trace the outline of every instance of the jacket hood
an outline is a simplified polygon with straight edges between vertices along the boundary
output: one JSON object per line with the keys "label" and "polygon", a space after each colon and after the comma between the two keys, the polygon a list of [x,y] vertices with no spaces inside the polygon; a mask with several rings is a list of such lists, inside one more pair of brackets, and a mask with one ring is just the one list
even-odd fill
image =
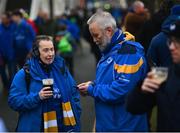
{"label": "jacket hood", "polygon": [[144,54],[144,49],[142,45],[140,43],[136,42],[135,41],[135,37],[131,34],[128,32],[124,32],[125,36],[125,42],[126,42],[131,45],[135,46],[138,52]]}
{"label": "jacket hood", "polygon": [[[34,58],[29,59],[26,63],[29,65],[30,72],[33,78],[39,80],[40,80],[44,78],[45,78],[45,73],[41,67],[41,66],[38,59]],[[52,68],[49,68],[53,70],[51,71],[57,71],[57,73],[60,69],[60,68],[64,66],[64,61],[61,57],[57,56],[55,56],[53,63],[49,66]]]}

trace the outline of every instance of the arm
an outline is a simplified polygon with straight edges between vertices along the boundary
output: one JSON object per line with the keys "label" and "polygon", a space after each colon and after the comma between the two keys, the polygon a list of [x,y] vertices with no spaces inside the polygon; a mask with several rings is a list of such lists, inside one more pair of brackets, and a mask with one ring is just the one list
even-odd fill
{"label": "arm", "polygon": [[148,73],[147,76],[142,83],[139,84],[137,88],[132,91],[128,96],[126,104],[127,110],[132,113],[137,114],[147,112],[152,109],[156,102],[156,97],[155,92],[160,88],[160,84],[161,84],[157,79],[153,78],[153,73],[152,71]]}
{"label": "arm", "polygon": [[[144,59],[137,56],[126,57],[123,59],[122,55],[119,59],[119,61],[125,60],[125,62],[123,64],[128,64],[129,61],[131,65],[124,65],[125,67],[126,68],[130,68],[130,71],[133,66],[135,66],[137,69],[137,71],[128,73],[123,70],[127,70],[127,69],[119,68],[123,71],[121,72],[117,72],[117,69],[115,69],[115,64],[113,67],[114,71],[113,76],[114,74],[114,78],[112,82],[108,84],[106,83],[91,84],[91,82],[83,83],[79,85],[78,84],[79,90],[82,92],[86,92],[82,90],[87,90],[83,88],[87,88],[88,94],[97,99],[100,99],[101,101],[111,103],[124,102],[125,98],[130,90],[132,90],[136,85],[139,80],[145,76],[147,67],[146,62]],[[141,64],[138,66],[137,67],[134,65],[132,64],[137,64],[137,62]],[[132,59],[135,60],[137,60],[132,63]],[[120,65],[119,65],[120,67],[122,66]]]}
{"label": "arm", "polygon": [[137,87],[130,92],[127,97],[126,103],[126,107],[127,111],[133,114],[142,114],[149,111],[150,110],[151,110],[156,103],[156,101],[155,94],[151,93],[143,93],[141,89],[142,82],[138,84]]}
{"label": "arm", "polygon": [[99,99],[103,101],[103,102],[114,103],[124,102],[125,98],[130,90],[132,90],[137,83],[136,84],[135,78],[136,76],[132,74],[133,75],[124,75],[124,77],[123,78],[119,76],[117,76],[119,77],[110,84],[94,84],[90,84],[88,88],[88,94],[97,99]]}
{"label": "arm", "polygon": [[27,91],[25,78],[25,74],[23,69],[21,69],[15,76],[11,85],[9,92],[8,102],[11,108],[17,111],[23,111],[30,110],[39,106],[41,100],[40,99],[38,92],[36,93],[31,93],[31,91],[28,95]]}

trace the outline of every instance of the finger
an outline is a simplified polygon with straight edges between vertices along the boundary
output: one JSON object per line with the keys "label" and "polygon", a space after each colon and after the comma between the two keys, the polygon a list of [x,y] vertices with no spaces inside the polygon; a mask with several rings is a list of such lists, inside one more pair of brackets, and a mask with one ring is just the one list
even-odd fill
{"label": "finger", "polygon": [[87,87],[83,86],[84,87],[79,87],[79,91],[83,91],[87,90]]}
{"label": "finger", "polygon": [[47,90],[49,91],[43,91],[43,94],[53,94],[53,91]]}
{"label": "finger", "polygon": [[77,86],[80,87],[86,85],[86,81],[85,83],[82,83]]}
{"label": "finger", "polygon": [[158,85],[153,82],[149,82],[144,85],[150,88],[157,89],[160,87]]}
{"label": "finger", "polygon": [[154,90],[156,90],[160,87],[155,84],[150,82],[145,82],[144,84],[143,82],[142,89],[141,87],[142,91],[152,92],[152,93],[156,91]]}
{"label": "finger", "polygon": [[44,94],[44,97],[50,97],[54,94]]}
{"label": "finger", "polygon": [[154,73],[151,71],[147,74],[148,79],[149,78],[152,78]]}
{"label": "finger", "polygon": [[92,81],[88,81],[85,83],[90,84],[92,83]]}
{"label": "finger", "polygon": [[45,91],[51,89],[51,87],[47,86],[49,87],[43,87],[43,89],[41,90]]}
{"label": "finger", "polygon": [[145,92],[154,93],[156,91],[154,89],[146,87],[147,86],[142,86],[142,91]]}

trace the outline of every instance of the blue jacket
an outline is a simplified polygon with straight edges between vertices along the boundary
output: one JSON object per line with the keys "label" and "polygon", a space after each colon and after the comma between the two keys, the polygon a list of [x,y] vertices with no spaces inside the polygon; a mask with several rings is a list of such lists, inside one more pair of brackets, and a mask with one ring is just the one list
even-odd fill
{"label": "blue jacket", "polygon": [[[45,106],[44,101],[40,100],[39,96],[39,92],[42,87],[42,79],[45,78],[42,73],[42,69],[35,59],[32,58],[28,63],[29,65],[31,78],[29,88],[29,93],[27,93],[26,83],[25,78],[25,73],[23,69],[20,70],[15,76],[11,85],[9,93],[8,102],[11,108],[19,113],[19,123],[18,121],[17,131],[30,132],[40,132],[42,127],[43,122],[42,119],[43,106]],[[80,131],[80,117],[81,111],[80,104],[80,100],[79,94],[75,87],[75,83],[68,70],[63,68],[65,68],[65,64],[63,59],[62,58],[58,58],[56,57],[51,67],[51,72],[49,73],[53,73],[53,72],[57,73],[56,78],[63,77],[59,75],[63,73],[64,73],[64,78],[66,86],[66,87],[61,83],[60,82],[61,86],[60,88],[62,92],[64,90],[62,89],[67,89],[68,94],[71,104],[74,115],[77,123],[75,127],[74,126],[74,131]],[[60,99],[59,104],[53,103],[55,104],[51,106],[54,106],[59,105],[59,109],[60,107],[61,100]],[[51,77],[55,79],[54,75]],[[59,84],[59,83],[55,83],[55,84]],[[59,130],[62,131],[62,129]],[[63,130],[66,131],[66,129]],[[63,123],[62,121],[61,124]]]}
{"label": "blue jacket", "polygon": [[31,26],[32,25],[30,25],[26,22],[27,21],[23,19],[19,25],[16,25],[16,26],[14,34],[14,44],[15,54],[17,58],[25,58],[28,53],[32,49],[32,45],[35,38],[35,34],[36,36],[35,32]]}
{"label": "blue jacket", "polygon": [[[137,84],[140,81],[145,77],[147,69],[146,61],[144,57],[143,47],[138,43],[129,41],[125,41],[121,30],[118,30],[113,36],[110,44],[108,50],[105,51],[97,67],[96,74],[96,79],[93,84],[88,87],[88,94],[95,98],[96,122],[96,131],[104,131],[109,132],[109,131],[113,132],[124,131],[147,131],[148,129],[147,124],[146,115],[133,115],[126,111],[125,107],[125,103],[127,95]],[[119,42],[124,41],[122,44]]]}
{"label": "blue jacket", "polygon": [[13,60],[14,59],[14,55],[13,40],[13,35],[15,27],[16,26],[12,23],[9,24],[11,25],[5,26],[2,24],[0,24],[0,52],[2,56],[9,60]]}

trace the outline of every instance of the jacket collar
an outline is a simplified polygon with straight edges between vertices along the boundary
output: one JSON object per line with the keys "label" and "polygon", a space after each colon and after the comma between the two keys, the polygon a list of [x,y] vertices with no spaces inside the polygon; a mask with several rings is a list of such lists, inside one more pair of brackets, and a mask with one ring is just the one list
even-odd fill
{"label": "jacket collar", "polygon": [[108,44],[107,45],[106,49],[103,51],[102,52],[103,55],[105,55],[109,53],[113,48],[115,45],[123,41],[124,41],[125,37],[125,36],[122,31],[121,29],[117,29],[113,35],[111,39],[111,42]]}

